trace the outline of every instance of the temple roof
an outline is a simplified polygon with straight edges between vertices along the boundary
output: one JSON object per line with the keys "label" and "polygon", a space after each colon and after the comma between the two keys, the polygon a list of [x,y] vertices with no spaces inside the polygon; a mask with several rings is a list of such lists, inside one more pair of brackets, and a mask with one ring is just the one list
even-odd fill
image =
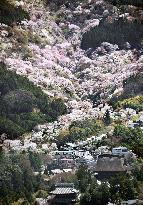
{"label": "temple roof", "polygon": [[75,189],[70,187],[55,187],[57,188],[49,193],[55,195],[66,194],[71,194],[78,193],[78,190]]}

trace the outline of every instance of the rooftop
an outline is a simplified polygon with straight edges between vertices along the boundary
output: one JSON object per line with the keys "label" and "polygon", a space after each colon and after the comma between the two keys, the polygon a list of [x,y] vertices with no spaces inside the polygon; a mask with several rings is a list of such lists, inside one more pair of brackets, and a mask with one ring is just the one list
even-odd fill
{"label": "rooftop", "polygon": [[128,166],[125,166],[124,163],[124,159],[122,158],[116,157],[112,157],[106,156],[108,157],[99,157],[97,160],[96,167],[95,165],[95,170],[96,172],[107,171],[114,172],[112,171],[117,172],[126,171],[132,169]]}
{"label": "rooftop", "polygon": [[55,190],[50,192],[50,194],[56,195],[67,194],[72,194],[77,193],[79,192],[75,189],[70,187],[57,187]]}
{"label": "rooftop", "polygon": [[77,191],[74,187],[74,184],[72,183],[58,183],[54,186],[56,187],[55,190],[54,190],[49,193],[55,195],[66,194],[71,194],[78,193],[78,189]]}

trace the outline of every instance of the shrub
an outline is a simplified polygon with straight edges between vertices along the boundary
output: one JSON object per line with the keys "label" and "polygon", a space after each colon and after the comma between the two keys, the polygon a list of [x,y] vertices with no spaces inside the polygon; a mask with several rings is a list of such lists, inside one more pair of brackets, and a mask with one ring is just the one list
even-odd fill
{"label": "shrub", "polygon": [[62,146],[67,142],[69,141],[69,130],[65,129],[61,129],[59,133],[59,134],[56,139],[57,141],[57,145],[58,147]]}
{"label": "shrub", "polygon": [[8,136],[12,139],[13,139],[22,135],[23,133],[24,135],[25,130],[21,127],[12,121],[4,117],[0,117],[0,134],[4,133],[8,134]]}
{"label": "shrub", "polygon": [[28,44],[28,32],[25,31],[20,28],[15,27],[13,28],[9,28],[9,35],[14,37],[18,43],[24,44]]}
{"label": "shrub", "polygon": [[65,104],[63,104],[63,100],[59,98],[56,99],[54,99],[51,103],[51,108],[52,108],[51,112],[52,110],[51,114],[53,118],[56,118],[60,115],[66,114],[67,113],[67,109]]}
{"label": "shrub", "polygon": [[[142,111],[143,109],[143,96],[137,96],[135,97],[134,97],[126,99],[116,99],[118,100],[114,103],[114,107],[117,108],[131,108],[137,111],[138,113],[138,111]],[[113,104],[113,99],[112,102]]]}
{"label": "shrub", "polygon": [[26,113],[22,113],[18,115],[19,114],[10,114],[8,115],[9,119],[16,123],[20,126],[24,128],[27,131],[29,131],[33,129],[33,127],[37,126],[39,124],[43,124],[47,122],[49,120],[47,116],[44,114],[40,112],[37,113],[33,112],[30,112]]}
{"label": "shrub", "polygon": [[35,193],[35,197],[38,198],[47,198],[48,194],[45,190],[39,190]]}

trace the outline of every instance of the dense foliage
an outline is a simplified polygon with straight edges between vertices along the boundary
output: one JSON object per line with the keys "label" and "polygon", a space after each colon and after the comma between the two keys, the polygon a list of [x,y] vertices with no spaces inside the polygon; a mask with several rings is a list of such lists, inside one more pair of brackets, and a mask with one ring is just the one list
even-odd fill
{"label": "dense foliage", "polygon": [[13,0],[14,1],[7,0],[4,0],[0,1],[0,23],[5,23],[3,24],[11,25],[12,23],[16,23],[28,18],[29,18],[29,16],[27,12],[23,10],[20,6],[18,7],[14,6],[15,1]]}
{"label": "dense foliage", "polygon": [[[33,173],[33,166],[31,162],[31,160],[28,154],[6,154],[0,153],[0,168],[1,166],[0,173],[0,204],[3,205],[8,205],[19,200],[24,202],[22,203],[19,202],[19,204],[33,204],[34,200],[33,193],[37,191],[39,189],[40,183],[40,178],[36,178]],[[39,161],[37,164],[40,163]]]}
{"label": "dense foliage", "polygon": [[109,188],[106,182],[100,184],[102,185],[99,185],[93,181],[92,181],[88,189],[85,193],[85,194],[82,195],[81,200],[81,205],[88,205],[86,204],[92,205],[96,204],[97,205],[105,205],[109,202],[110,198],[109,199],[110,195]]}
{"label": "dense foliage", "polygon": [[124,96],[119,96],[121,97],[114,97],[110,100],[110,104],[114,107],[113,108],[117,109],[118,108],[131,108],[137,111],[138,112],[143,110],[143,96],[137,96],[129,98],[125,98],[124,100]]}
{"label": "dense foliage", "polygon": [[107,0],[114,5],[132,5],[136,6],[143,7],[143,1],[141,0]]}
{"label": "dense foliage", "polygon": [[93,135],[97,135],[103,128],[103,124],[102,122],[97,120],[98,119],[86,119],[82,121],[76,121],[71,124],[69,129],[70,131],[70,133],[71,139],[75,141],[76,140],[82,140]]}
{"label": "dense foliage", "polygon": [[120,101],[117,103],[117,107],[128,108],[126,107],[131,108],[137,111],[142,111],[143,109],[143,96],[137,96],[132,98],[131,98]]}
{"label": "dense foliage", "polygon": [[27,79],[25,77],[17,75],[16,72],[8,71],[5,66],[6,65],[0,64],[0,90],[1,94],[0,99],[0,111],[1,115],[0,120],[0,134],[7,133],[9,137],[13,138],[17,137],[25,132],[30,130],[39,123],[43,123],[57,119],[58,116],[66,113],[66,107],[62,99],[50,99],[47,95],[42,92],[42,90]]}
{"label": "dense foliage", "polygon": [[114,130],[114,134],[113,132],[114,137],[118,138],[122,144],[128,147],[136,154],[140,157],[143,157],[143,133],[140,127],[134,128],[134,129],[126,127],[127,126],[121,125],[120,124],[116,126]]}
{"label": "dense foliage", "polygon": [[105,205],[109,202],[120,204],[121,200],[125,200],[132,199],[136,198],[138,190],[138,184],[136,178],[133,179],[132,177],[127,174],[121,175],[116,176],[111,178],[107,181],[102,181],[100,185],[97,181],[95,177],[91,176],[91,174],[87,168],[87,166],[82,165],[76,173],[79,185],[78,184],[79,188],[83,194],[82,193],[80,204],[83,205],[88,205],[86,204],[93,205],[95,204],[100,205]]}
{"label": "dense foliage", "polygon": [[85,0],[45,0],[45,1],[47,4],[52,3],[56,4],[58,6],[65,5],[63,4],[67,5],[68,3],[72,3],[76,4]]}
{"label": "dense foliage", "polygon": [[141,42],[143,35],[143,25],[139,22],[128,22],[122,19],[120,19],[111,23],[104,20],[100,22],[100,26],[97,26],[95,27],[83,34],[82,42],[81,43],[81,47],[86,50],[86,49],[91,48],[96,48],[102,44],[100,43],[107,42],[108,42],[112,44],[117,44],[120,48],[124,48],[123,47],[126,42],[129,42],[132,46],[133,47],[139,47],[141,46]]}
{"label": "dense foliage", "polygon": [[102,130],[104,129],[104,125],[103,122],[96,119],[84,119],[86,120],[78,121],[78,120],[71,123],[71,124],[68,130],[64,130],[64,129],[60,131],[59,136],[57,138],[57,144],[59,147],[63,145],[67,142],[73,142],[81,140],[84,140],[91,136],[96,135]]}
{"label": "dense foliage", "polygon": [[135,96],[138,94],[139,96],[139,94],[143,94],[143,75],[140,71],[138,74],[130,76],[129,78],[123,81],[123,85],[124,91],[123,96],[127,98]]}
{"label": "dense foliage", "polygon": [[138,194],[138,185],[136,179],[131,176],[131,175],[126,174],[124,175],[119,175],[110,179],[109,181],[110,185],[110,189],[111,201],[117,203],[121,202],[121,200],[131,200],[136,198]]}
{"label": "dense foliage", "polygon": [[142,111],[143,107],[142,106],[143,96],[142,98],[143,90],[143,75],[142,73],[138,73],[138,74],[130,76],[130,77],[123,81],[123,92],[122,94],[118,96],[114,96],[111,98],[109,103],[111,104],[113,108],[123,107],[124,108],[129,107],[134,109],[138,111]]}

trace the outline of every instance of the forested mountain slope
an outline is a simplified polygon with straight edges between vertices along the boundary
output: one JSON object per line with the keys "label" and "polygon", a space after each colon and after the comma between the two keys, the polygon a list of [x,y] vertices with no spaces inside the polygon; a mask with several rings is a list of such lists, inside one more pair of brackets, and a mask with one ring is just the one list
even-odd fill
{"label": "forested mountain slope", "polygon": [[[82,194],[80,200],[80,205],[93,204],[105,205],[111,202],[119,204],[120,201],[137,198],[143,199],[142,189],[143,185],[143,151],[142,114],[143,106],[143,0],[0,0],[0,205],[36,205],[36,199],[42,198],[41,205],[45,205],[43,199],[47,201],[47,196],[54,187],[55,182],[73,182]],[[121,146],[127,147],[132,156],[125,159],[127,169],[130,164],[129,175],[119,176],[100,184],[93,173],[98,156],[102,154],[102,149],[108,150],[111,155],[112,147]],[[63,150],[67,145],[72,145],[72,152],[84,151],[88,153],[83,160],[78,156],[71,158],[76,165],[70,174],[64,172],[56,174],[51,174],[55,166],[54,152]],[[85,161],[87,159],[87,166],[81,166]],[[58,171],[62,168],[60,164]]]}

